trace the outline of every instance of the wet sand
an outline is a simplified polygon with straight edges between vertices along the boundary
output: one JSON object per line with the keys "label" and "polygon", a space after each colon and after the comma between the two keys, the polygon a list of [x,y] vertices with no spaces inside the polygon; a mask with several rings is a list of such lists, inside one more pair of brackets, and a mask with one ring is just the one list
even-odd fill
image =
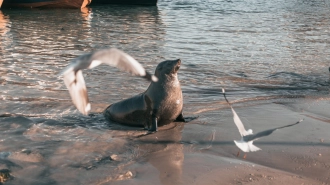
{"label": "wet sand", "polygon": [[[142,129],[122,126],[112,123],[106,123],[101,114],[83,118],[79,116],[69,115],[58,118],[6,117],[0,118],[2,123],[0,139],[0,169],[9,169],[13,178],[4,184],[156,184],[293,184],[330,184],[330,133],[330,117],[327,112],[330,107],[330,99],[281,99],[262,102],[249,102],[234,104],[234,108],[247,128],[251,128],[256,132],[293,123],[302,118],[306,119],[296,126],[276,131],[271,136],[263,138],[254,143],[263,150],[252,153],[247,153],[247,158],[243,158],[243,152],[237,157],[238,150],[233,141],[241,138],[233,121],[230,109],[222,102],[214,102],[213,106],[219,108],[210,111],[204,110],[205,105],[190,107],[189,103],[185,104],[185,115],[189,117],[200,116],[187,123],[174,123],[161,127],[158,133],[147,135]],[[98,104],[95,109],[100,109],[106,105]]]}

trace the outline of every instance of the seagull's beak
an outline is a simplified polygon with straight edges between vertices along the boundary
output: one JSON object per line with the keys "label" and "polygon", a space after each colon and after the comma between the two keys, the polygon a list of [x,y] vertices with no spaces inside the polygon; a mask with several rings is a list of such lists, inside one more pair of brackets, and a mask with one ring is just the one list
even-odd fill
{"label": "seagull's beak", "polygon": [[150,81],[157,82],[158,80],[158,79],[155,75],[151,75],[150,73],[146,71],[146,73],[144,77],[145,78]]}
{"label": "seagull's beak", "polygon": [[154,82],[158,82],[158,78],[154,75],[152,75],[151,80]]}

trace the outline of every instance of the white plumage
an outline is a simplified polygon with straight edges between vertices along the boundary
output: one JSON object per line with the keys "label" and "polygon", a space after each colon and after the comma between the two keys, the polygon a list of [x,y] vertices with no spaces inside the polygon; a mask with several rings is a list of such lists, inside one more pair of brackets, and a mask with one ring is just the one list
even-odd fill
{"label": "white plumage", "polygon": [[262,150],[254,145],[253,146],[253,141],[254,141],[262,137],[267,136],[274,132],[274,131],[282,128],[289,127],[293,126],[303,121],[303,119],[302,119],[297,122],[293,124],[288,125],[267,130],[254,134],[253,133],[252,129],[250,129],[246,130],[242,122],[233,108],[227,99],[225,94],[225,90],[223,87],[222,90],[224,97],[228,104],[231,108],[233,115],[233,119],[238,129],[241,136],[241,140],[240,141],[234,140],[235,143],[238,148],[245,152],[254,152],[260,150]]}

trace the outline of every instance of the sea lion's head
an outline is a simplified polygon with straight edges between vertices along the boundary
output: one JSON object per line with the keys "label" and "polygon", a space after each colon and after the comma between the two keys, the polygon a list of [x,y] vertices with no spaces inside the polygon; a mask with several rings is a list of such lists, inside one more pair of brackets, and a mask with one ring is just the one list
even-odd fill
{"label": "sea lion's head", "polygon": [[181,64],[181,60],[179,59],[175,60],[170,60],[164,61],[158,64],[158,65],[155,71],[155,75],[159,78],[170,77],[176,77]]}

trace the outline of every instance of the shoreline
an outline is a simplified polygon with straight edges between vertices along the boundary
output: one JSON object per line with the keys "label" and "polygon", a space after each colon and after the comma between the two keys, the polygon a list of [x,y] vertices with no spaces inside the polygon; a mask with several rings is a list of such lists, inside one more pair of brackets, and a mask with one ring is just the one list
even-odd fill
{"label": "shoreline", "polygon": [[[330,100],[322,100],[298,99],[285,101],[242,103],[232,105],[247,128],[252,128],[256,132],[293,123],[302,118],[306,119],[297,125],[276,131],[269,136],[253,142],[262,151],[247,153],[247,158],[243,160],[243,152],[237,157],[238,150],[233,141],[241,138],[233,121],[232,114],[228,107],[196,114],[190,114],[199,108],[193,107],[188,103],[185,116],[200,116],[198,118],[186,123],[178,122],[160,127],[157,133],[146,135],[142,129],[124,126],[105,122],[100,114],[92,117],[66,116],[61,119],[53,118],[4,117],[0,119],[3,125],[0,140],[1,157],[2,163],[0,169],[9,169],[14,177],[8,184],[51,182],[63,184],[142,184],[261,184],[330,184],[330,166],[330,141],[328,131],[330,127],[330,117],[326,114],[330,107]],[[106,105],[98,104],[94,110],[99,110]],[[49,175],[43,175],[47,170]]]}

